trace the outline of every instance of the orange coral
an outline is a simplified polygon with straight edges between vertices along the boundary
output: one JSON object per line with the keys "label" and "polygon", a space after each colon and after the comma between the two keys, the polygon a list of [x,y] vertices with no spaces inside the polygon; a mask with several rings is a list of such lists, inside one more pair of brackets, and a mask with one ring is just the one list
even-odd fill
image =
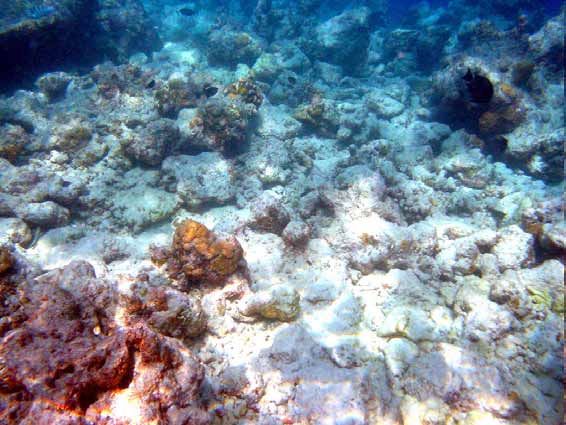
{"label": "orange coral", "polygon": [[[167,262],[167,270],[173,278],[180,278],[184,276],[188,281],[217,283],[221,282],[236,271],[242,262],[243,258],[243,249],[237,240],[233,237],[222,239],[218,237],[202,224],[193,220],[187,219],[177,226],[173,239],[172,247]],[[163,255],[154,255],[154,263],[163,263]]]}

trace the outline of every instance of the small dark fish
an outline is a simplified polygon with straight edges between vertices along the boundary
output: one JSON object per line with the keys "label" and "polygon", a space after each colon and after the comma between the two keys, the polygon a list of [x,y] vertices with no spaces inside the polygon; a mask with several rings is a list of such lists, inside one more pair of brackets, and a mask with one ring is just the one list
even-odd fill
{"label": "small dark fish", "polygon": [[218,87],[214,86],[205,86],[204,89],[204,94],[209,98],[214,96],[218,91]]}
{"label": "small dark fish", "polygon": [[465,82],[472,102],[477,103],[489,103],[493,97],[494,91],[493,85],[489,79],[476,73],[472,73],[471,69],[468,68],[466,75],[462,78]]}
{"label": "small dark fish", "polygon": [[297,80],[294,76],[288,76],[288,82],[293,85],[296,84]]}
{"label": "small dark fish", "polygon": [[151,80],[146,84],[146,88],[150,89],[154,88],[156,83],[154,79]]}
{"label": "small dark fish", "polygon": [[194,16],[196,13],[197,12],[193,9],[186,7],[184,7],[178,10],[179,15],[180,14],[187,17]]}

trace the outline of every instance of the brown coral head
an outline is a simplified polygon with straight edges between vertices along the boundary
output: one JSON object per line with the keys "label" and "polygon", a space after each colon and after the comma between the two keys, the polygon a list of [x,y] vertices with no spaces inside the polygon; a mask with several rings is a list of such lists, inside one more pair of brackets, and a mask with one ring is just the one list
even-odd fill
{"label": "brown coral head", "polygon": [[4,274],[6,272],[12,268],[14,264],[14,259],[11,253],[6,248],[2,247],[0,247],[0,275]]}
{"label": "brown coral head", "polygon": [[168,271],[172,277],[176,278],[184,276],[189,282],[208,283],[220,283],[237,270],[243,259],[243,249],[235,237],[220,238],[202,224],[188,218],[177,226],[173,239],[171,259],[168,263]]}

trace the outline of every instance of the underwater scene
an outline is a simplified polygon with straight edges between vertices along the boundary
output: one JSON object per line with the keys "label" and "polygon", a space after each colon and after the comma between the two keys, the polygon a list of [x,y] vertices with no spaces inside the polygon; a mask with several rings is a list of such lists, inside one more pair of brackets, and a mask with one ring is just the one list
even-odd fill
{"label": "underwater scene", "polygon": [[563,425],[564,420],[564,268],[566,249],[564,177],[565,163],[564,46],[566,5],[555,0],[0,0],[0,425]]}

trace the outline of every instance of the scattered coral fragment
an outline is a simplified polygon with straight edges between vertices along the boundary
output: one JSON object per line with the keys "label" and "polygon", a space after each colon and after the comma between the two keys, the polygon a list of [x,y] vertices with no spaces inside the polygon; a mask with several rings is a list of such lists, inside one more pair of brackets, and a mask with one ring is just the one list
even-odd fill
{"label": "scattered coral fragment", "polygon": [[285,321],[290,321],[296,318],[300,311],[299,303],[300,299],[298,292],[294,289],[281,285],[269,289],[269,290],[257,292],[241,301],[239,307],[240,313],[245,316],[255,316],[270,320]]}

